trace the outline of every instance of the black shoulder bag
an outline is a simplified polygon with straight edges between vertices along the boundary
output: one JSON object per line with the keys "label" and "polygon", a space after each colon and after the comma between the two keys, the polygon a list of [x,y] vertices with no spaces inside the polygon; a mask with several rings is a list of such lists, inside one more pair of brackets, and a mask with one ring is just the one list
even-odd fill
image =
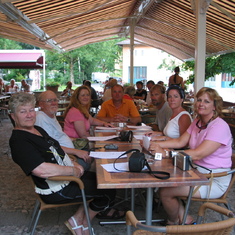
{"label": "black shoulder bag", "polygon": [[[152,171],[145,157],[144,153],[141,152],[137,149],[132,149],[127,151],[122,154],[116,159],[115,160],[113,164],[115,170],[122,172],[129,172],[144,173],[148,173],[155,177],[159,179],[169,179],[170,177],[170,173],[162,171]],[[133,152],[129,159],[129,171],[124,171],[117,169],[115,165],[116,161],[122,157],[124,155],[129,153],[132,152]],[[145,165],[146,167],[147,165],[148,171],[142,171]]]}

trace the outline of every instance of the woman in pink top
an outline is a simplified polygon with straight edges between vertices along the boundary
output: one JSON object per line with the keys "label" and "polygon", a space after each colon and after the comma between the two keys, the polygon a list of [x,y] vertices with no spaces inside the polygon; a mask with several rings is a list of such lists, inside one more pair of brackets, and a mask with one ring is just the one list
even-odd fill
{"label": "woman in pink top", "polygon": [[[194,106],[196,118],[184,134],[178,138],[165,141],[159,141],[151,143],[149,149],[153,154],[157,152],[164,152],[163,148],[174,148],[179,149],[188,144],[190,149],[183,151],[188,154],[196,165],[198,171],[202,173],[208,173],[212,172],[214,173],[228,171],[230,170],[232,163],[231,159],[232,153],[232,137],[229,126],[222,118],[222,110],[223,100],[214,89],[205,87],[199,90],[196,96],[196,101]],[[159,191],[160,198],[168,217],[167,224],[177,224],[182,222],[184,212],[184,208],[181,202],[178,198],[180,196],[187,196],[189,192],[189,186],[181,186],[183,187],[161,188]],[[223,177],[213,177],[211,185],[205,185],[200,187],[198,191],[196,191],[193,197],[200,198],[220,198],[226,191],[231,179],[231,174]],[[192,223],[192,217],[188,216],[186,220],[186,224]]]}
{"label": "woman in pink top", "polygon": [[64,131],[70,138],[86,138],[91,135],[89,133],[90,128],[92,125],[99,126],[111,127],[112,125],[106,122],[97,119],[92,117],[89,112],[91,100],[91,93],[90,89],[86,86],[82,86],[78,87],[74,92],[70,100],[70,103],[67,108],[64,115],[65,116]]}

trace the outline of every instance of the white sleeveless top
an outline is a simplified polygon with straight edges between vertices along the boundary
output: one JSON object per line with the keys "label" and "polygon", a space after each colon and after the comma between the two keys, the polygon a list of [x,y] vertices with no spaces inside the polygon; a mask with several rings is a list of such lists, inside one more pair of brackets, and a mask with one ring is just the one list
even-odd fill
{"label": "white sleeveless top", "polygon": [[190,119],[192,123],[192,118],[190,114],[186,111],[181,111],[183,112],[180,112],[177,116],[170,120],[168,122],[163,131],[164,135],[169,137],[172,138],[178,138],[180,136],[179,127],[178,121],[181,116],[185,114],[187,114],[190,118]]}

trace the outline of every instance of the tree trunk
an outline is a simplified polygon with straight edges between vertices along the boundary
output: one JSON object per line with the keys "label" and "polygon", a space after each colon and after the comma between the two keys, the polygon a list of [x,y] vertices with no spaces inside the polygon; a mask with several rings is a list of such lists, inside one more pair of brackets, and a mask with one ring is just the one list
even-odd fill
{"label": "tree trunk", "polygon": [[72,83],[73,85],[74,83],[74,66],[72,56],[70,59],[70,80]]}

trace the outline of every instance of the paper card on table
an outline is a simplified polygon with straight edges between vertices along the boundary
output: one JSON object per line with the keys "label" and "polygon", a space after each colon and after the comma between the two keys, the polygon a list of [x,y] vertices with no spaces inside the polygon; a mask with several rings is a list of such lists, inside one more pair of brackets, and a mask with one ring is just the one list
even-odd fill
{"label": "paper card on table", "polygon": [[138,140],[143,140],[143,137],[146,135],[142,134],[144,135],[134,135],[134,138]]}
{"label": "paper card on table", "polygon": [[96,136],[98,137],[94,136],[88,137],[86,138],[90,141],[104,141],[109,140],[115,138],[119,137],[117,136],[119,135],[112,135],[110,136]]}
{"label": "paper card on table", "polygon": [[120,128],[118,127],[107,127],[97,126],[96,129],[105,130],[116,130]]}
{"label": "paper card on table", "polygon": [[143,139],[143,146],[147,151],[149,149],[150,143],[150,139],[152,139],[148,136],[144,136]]}
{"label": "paper card on table", "polygon": [[148,131],[152,129],[151,126],[132,126],[128,125],[127,127],[131,129],[137,129],[139,131],[140,130],[144,131]]}
{"label": "paper card on table", "polygon": [[[115,169],[113,163],[107,164],[101,164],[102,167],[108,172],[116,172],[125,171],[129,171],[129,167],[128,162],[125,162],[121,163],[115,163]],[[119,169],[121,171],[118,171]],[[116,170],[117,168],[118,170]]]}
{"label": "paper card on table", "polygon": [[[119,157],[119,156],[125,152],[126,151],[122,152],[98,152],[100,151],[95,152],[91,151],[89,155],[92,157],[96,158],[105,159],[115,159]],[[122,158],[126,158],[127,156],[126,154],[121,157]]]}

